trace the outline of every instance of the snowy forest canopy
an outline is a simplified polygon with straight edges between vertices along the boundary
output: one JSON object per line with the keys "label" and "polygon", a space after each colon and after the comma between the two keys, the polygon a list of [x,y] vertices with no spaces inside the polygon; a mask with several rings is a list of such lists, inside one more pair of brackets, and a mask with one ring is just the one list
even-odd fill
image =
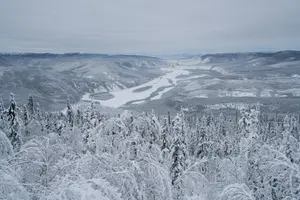
{"label": "snowy forest canopy", "polygon": [[247,108],[240,110],[240,118],[236,119],[222,114],[218,116],[209,115],[198,117],[187,115],[182,109],[173,119],[169,116],[159,118],[153,113],[138,113],[127,111],[115,117],[104,116],[99,109],[92,103],[83,110],[73,108],[68,99],[66,103],[67,109],[62,112],[45,112],[41,110],[30,94],[27,104],[19,107],[11,94],[9,105],[6,109],[0,101],[0,199],[11,200],[91,200],[95,199],[108,200],[201,200],[206,199],[211,200],[300,199],[300,150],[299,117],[290,115],[273,117],[261,114],[258,107]]}

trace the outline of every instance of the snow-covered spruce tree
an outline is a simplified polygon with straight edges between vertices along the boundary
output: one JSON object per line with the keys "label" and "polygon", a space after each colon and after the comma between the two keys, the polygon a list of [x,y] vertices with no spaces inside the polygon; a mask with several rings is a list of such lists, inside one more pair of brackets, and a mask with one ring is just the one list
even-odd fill
{"label": "snow-covered spruce tree", "polygon": [[96,127],[98,125],[98,121],[100,121],[96,118],[98,118],[97,112],[94,102],[91,102],[91,107],[90,105],[91,109],[91,114],[90,112],[91,116],[90,115],[91,119],[91,123],[93,127]]}
{"label": "snow-covered spruce tree", "polygon": [[239,122],[240,128],[240,130],[242,134],[248,141],[247,141],[249,145],[245,146],[247,148],[252,144],[253,140],[258,138],[259,124],[259,118],[258,120],[259,112],[259,107],[254,108],[256,109],[243,109],[241,112],[241,118]]}
{"label": "snow-covered spruce tree", "polygon": [[259,112],[260,114],[259,108],[257,105],[255,109],[247,108],[241,110],[241,118],[239,121],[240,131],[244,137],[250,139],[251,141],[248,142],[251,142],[253,140],[251,139],[256,138],[260,135],[258,135],[259,129]]}
{"label": "snow-covered spruce tree", "polygon": [[290,122],[291,126],[290,128],[290,132],[293,137],[299,141],[300,141],[299,125],[299,121],[298,120],[300,119],[297,120],[295,116],[292,116]]}
{"label": "snow-covered spruce tree", "polygon": [[[88,105],[82,113],[78,110],[77,112],[76,121],[81,124],[82,124],[81,128],[83,135],[83,140],[86,145],[91,146],[87,144],[89,143],[93,143],[95,142],[95,138],[91,139],[91,134],[93,134],[91,131],[95,132],[97,130],[92,130],[95,128],[97,129],[98,124],[100,116],[97,115],[95,107],[93,101],[90,105],[89,107]],[[95,144],[91,145],[94,146],[94,145]],[[93,148],[95,151],[94,147]]]}
{"label": "snow-covered spruce tree", "polygon": [[295,127],[298,127],[294,124],[296,123],[294,117],[290,118],[290,117],[286,115],[284,119],[284,129],[283,134],[282,132],[283,138],[282,143],[279,149],[282,153],[284,153],[291,163],[296,163],[300,164],[300,154],[299,147],[300,145],[297,139],[294,137],[295,133],[293,135],[293,131],[295,131]]}
{"label": "snow-covered spruce tree", "polygon": [[53,117],[52,113],[46,113],[45,120],[45,128],[47,133],[52,132],[54,130],[53,125]]}
{"label": "snow-covered spruce tree", "polygon": [[234,153],[234,150],[237,149],[236,146],[238,142],[239,138],[236,132],[235,123],[236,122],[232,119],[226,119],[226,117],[221,113],[218,120],[217,125],[217,129],[218,135],[214,142],[217,144],[217,155],[221,158],[227,157]]}
{"label": "snow-covered spruce tree", "polygon": [[197,136],[196,138],[197,142],[195,145],[195,156],[202,159],[203,157],[207,157],[208,155],[208,146],[210,146],[211,145],[208,137],[209,137],[206,131],[206,118],[203,116],[202,118],[197,120],[198,122],[196,125],[196,132]]}
{"label": "snow-covered spruce tree", "polygon": [[61,134],[63,130],[66,126],[67,121],[65,115],[61,112],[59,112],[58,115],[54,115],[54,131],[60,135],[61,135]]}
{"label": "snow-covered spruce tree", "polygon": [[83,117],[81,111],[78,109],[77,108],[75,123],[77,127],[81,127],[82,125]]}
{"label": "snow-covered spruce tree", "polygon": [[25,103],[22,108],[22,113],[23,129],[21,131],[23,134],[23,140],[24,142],[24,137],[28,137],[30,133],[29,133],[30,131],[28,129],[29,122],[29,118],[27,110],[27,107]]}
{"label": "snow-covered spruce tree", "polygon": [[216,156],[217,152],[216,151],[219,141],[218,140],[218,136],[216,122],[211,112],[206,118],[205,135],[207,135],[206,138],[207,139],[206,144],[206,149],[207,155],[208,157],[212,157]]}
{"label": "snow-covered spruce tree", "polygon": [[4,110],[5,112],[4,104],[2,98],[0,100],[0,113],[1,117],[2,117]]}
{"label": "snow-covered spruce tree", "polygon": [[262,145],[262,139],[259,134],[260,126],[259,115],[260,113],[258,105],[255,109],[246,109],[242,110],[240,124],[240,128],[242,136],[243,136],[240,141],[240,153],[238,159],[238,165],[242,173],[240,177],[240,181],[246,184],[253,193],[255,197],[259,199],[263,198],[262,193],[258,192],[264,187],[264,179],[263,175],[260,170],[259,165],[257,161],[258,157],[257,158],[257,153],[260,149]]}
{"label": "snow-covered spruce tree", "polygon": [[200,143],[200,120],[201,119],[197,118],[194,123],[195,123],[195,125],[193,129],[191,129],[189,138],[188,139],[189,151],[191,156],[196,156],[197,150],[198,150],[198,146]]}
{"label": "snow-covered spruce tree", "polygon": [[265,130],[265,132],[263,140],[265,142],[271,143],[269,142],[275,142],[272,140],[276,139],[276,135],[277,137],[278,135],[276,131],[276,125],[278,124],[275,120],[269,119],[267,122]]}
{"label": "snow-covered spruce tree", "polygon": [[242,156],[246,156],[245,158],[245,162],[248,158],[248,154],[252,146],[257,140],[258,139],[259,123],[258,117],[259,115],[259,109],[257,106],[256,109],[254,109],[246,108],[241,110],[241,118],[239,121],[239,126],[241,137],[242,135],[239,146],[240,150],[240,155]]}
{"label": "snow-covered spruce tree", "polygon": [[74,115],[73,111],[72,106],[69,99],[67,101],[67,117],[68,123],[70,127],[73,127],[74,123]]}
{"label": "snow-covered spruce tree", "polygon": [[[262,139],[265,143],[269,143],[268,144],[279,148],[281,145],[283,137],[282,134],[284,131],[285,122],[284,118],[277,118],[277,121],[274,117],[269,117],[267,122],[266,120],[264,127],[265,125],[265,131],[264,136]],[[288,124],[290,123],[288,122],[287,122]],[[289,121],[289,118],[288,119]]]}
{"label": "snow-covered spruce tree", "polygon": [[225,120],[226,120],[224,115],[222,114],[224,113],[220,113],[218,121],[218,128],[217,126],[218,130],[218,134],[221,138],[222,136],[225,137],[226,135]]}
{"label": "snow-covered spruce tree", "polygon": [[18,120],[17,111],[17,106],[16,102],[14,98],[14,94],[12,92],[10,95],[10,102],[9,107],[7,112],[9,127],[9,132],[8,136],[15,151],[20,151],[21,141],[19,130],[20,129]]}
{"label": "snow-covered spruce tree", "polygon": [[[13,156],[14,155],[13,148],[9,140],[4,132],[0,130],[0,161],[8,158]],[[1,166],[1,161],[0,164]],[[1,186],[1,182],[0,184]]]}
{"label": "snow-covered spruce tree", "polygon": [[92,123],[92,118],[94,117],[91,117],[95,115],[91,113],[95,113],[94,112],[94,111],[92,112],[92,108],[94,108],[94,106],[90,105],[92,106],[87,106],[84,111],[83,114],[83,123],[82,121],[83,125],[82,128],[84,133],[89,129],[95,126]]}
{"label": "snow-covered spruce tree", "polygon": [[23,122],[25,126],[27,126],[29,122],[29,119],[27,109],[25,104],[24,103],[22,111],[23,117]]}
{"label": "snow-covered spruce tree", "polygon": [[171,180],[173,197],[175,200],[179,200],[183,199],[184,194],[183,187],[183,181],[182,176],[187,166],[187,150],[185,138],[185,134],[184,117],[183,112],[182,112],[176,116],[172,123],[173,125],[173,137],[174,137],[172,146],[171,147],[171,154],[170,152],[172,163],[171,162],[170,172]]}
{"label": "snow-covered spruce tree", "polygon": [[149,133],[149,122],[148,117],[145,116],[145,113],[141,114],[141,115],[136,117],[133,122],[134,127],[133,127],[135,131],[139,132],[143,140],[143,144],[144,143],[150,138],[147,134]]}
{"label": "snow-covered spruce tree", "polygon": [[33,96],[31,95],[29,95],[28,99],[27,108],[29,119],[31,119],[35,117],[34,104]]}
{"label": "snow-covered spruce tree", "polygon": [[37,105],[36,108],[36,119],[39,121],[43,120],[42,119],[42,111],[41,111],[39,103],[35,104]]}
{"label": "snow-covered spruce tree", "polygon": [[161,146],[162,156],[164,160],[167,156],[170,150],[169,137],[169,133],[168,120],[165,116],[164,121],[164,123],[162,127],[161,136]]}
{"label": "snow-covered spruce tree", "polygon": [[[172,121],[172,129],[171,127],[172,136],[181,135],[181,134],[185,134],[186,133],[181,131],[185,131],[187,127],[186,128],[185,115],[183,109],[181,109],[179,113],[178,112],[176,116]],[[183,135],[183,137],[185,136],[187,135]]]}
{"label": "snow-covered spruce tree", "polygon": [[40,105],[37,101],[37,106],[35,107],[37,107],[36,111],[37,115],[36,120],[37,118],[40,128],[41,132],[44,132],[45,125],[46,113],[43,109],[40,108]]}
{"label": "snow-covered spruce tree", "polygon": [[155,114],[153,109],[152,112],[150,115],[149,120],[150,118],[149,131],[149,139],[150,145],[154,144],[158,144],[158,140],[160,137],[160,125],[158,120]]}
{"label": "snow-covered spruce tree", "polygon": [[290,117],[288,115],[285,115],[284,119],[283,117],[283,124],[284,130],[288,130],[290,126]]}
{"label": "snow-covered spruce tree", "polygon": [[238,142],[240,138],[239,139],[239,135],[237,131],[238,129],[237,127],[238,125],[234,119],[230,119],[226,121],[227,125],[226,124],[226,129],[225,146],[225,156],[227,157],[235,155],[238,153],[238,146],[239,142]]}
{"label": "snow-covered spruce tree", "polygon": [[1,129],[5,132],[7,132],[8,125],[7,120],[6,112],[3,101],[2,100],[1,98],[0,101],[0,129]]}
{"label": "snow-covered spruce tree", "polygon": [[91,152],[95,152],[96,154],[109,153],[113,155],[117,155],[123,150],[122,147],[121,142],[122,144],[121,132],[123,125],[121,122],[120,118],[110,118],[102,124],[98,126],[89,133],[89,137],[87,142],[88,146],[87,146],[90,151]]}
{"label": "snow-covered spruce tree", "polygon": [[[143,147],[142,145],[143,145],[141,136],[137,131],[133,131],[129,138],[128,139],[128,147],[129,151],[126,151],[130,154],[128,156],[130,160],[135,160],[139,159],[144,156],[142,151]],[[144,148],[144,150],[147,150],[147,148]]]}
{"label": "snow-covered spruce tree", "polygon": [[173,195],[174,199],[178,200],[182,199],[184,194],[183,191],[183,182],[181,178],[182,175],[186,167],[186,152],[183,150],[184,148],[182,143],[184,142],[179,138],[181,137],[176,136],[176,138],[174,142],[171,150],[172,160],[172,164],[170,170],[171,182],[172,180]]}

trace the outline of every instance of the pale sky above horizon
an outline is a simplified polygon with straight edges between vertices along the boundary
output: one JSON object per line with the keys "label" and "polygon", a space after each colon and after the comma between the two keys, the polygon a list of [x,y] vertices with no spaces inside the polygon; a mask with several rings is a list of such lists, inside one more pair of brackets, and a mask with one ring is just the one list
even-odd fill
{"label": "pale sky above horizon", "polygon": [[0,0],[0,52],[51,52],[55,53],[76,52],[96,53],[153,54],[198,53],[209,52],[268,51],[290,49],[300,49],[300,0],[160,0]]}

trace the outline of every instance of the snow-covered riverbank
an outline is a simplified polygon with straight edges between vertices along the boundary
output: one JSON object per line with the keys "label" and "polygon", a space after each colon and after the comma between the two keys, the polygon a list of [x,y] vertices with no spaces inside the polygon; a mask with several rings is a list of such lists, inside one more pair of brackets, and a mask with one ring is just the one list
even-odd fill
{"label": "snow-covered riverbank", "polygon": [[[156,91],[161,87],[165,87],[165,89],[159,92],[154,96],[151,97],[152,100],[159,99],[161,98],[163,94],[169,91],[175,87],[178,81],[185,80],[193,78],[202,77],[197,75],[197,77],[193,76],[189,77],[190,73],[189,69],[194,69],[195,67],[190,66],[188,67],[181,67],[167,68],[167,72],[163,75],[141,85],[129,88],[122,90],[110,92],[114,97],[110,99],[106,100],[97,100],[91,98],[90,93],[86,93],[82,98],[83,101],[93,101],[101,103],[102,105],[117,108],[122,106],[129,102],[134,101],[142,101],[150,97]],[[135,91],[142,88],[149,88],[140,92]],[[183,74],[186,77],[178,77]]]}

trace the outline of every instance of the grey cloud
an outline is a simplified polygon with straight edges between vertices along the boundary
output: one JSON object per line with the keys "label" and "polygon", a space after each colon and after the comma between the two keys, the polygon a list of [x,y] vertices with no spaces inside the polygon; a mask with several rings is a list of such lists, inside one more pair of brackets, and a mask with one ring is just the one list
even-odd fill
{"label": "grey cloud", "polygon": [[300,49],[300,0],[226,0],[104,0],[2,0],[0,8],[0,51],[26,51],[37,52],[41,51],[60,52],[71,52],[75,51],[105,53],[154,53],[205,52],[247,51],[285,49]]}

